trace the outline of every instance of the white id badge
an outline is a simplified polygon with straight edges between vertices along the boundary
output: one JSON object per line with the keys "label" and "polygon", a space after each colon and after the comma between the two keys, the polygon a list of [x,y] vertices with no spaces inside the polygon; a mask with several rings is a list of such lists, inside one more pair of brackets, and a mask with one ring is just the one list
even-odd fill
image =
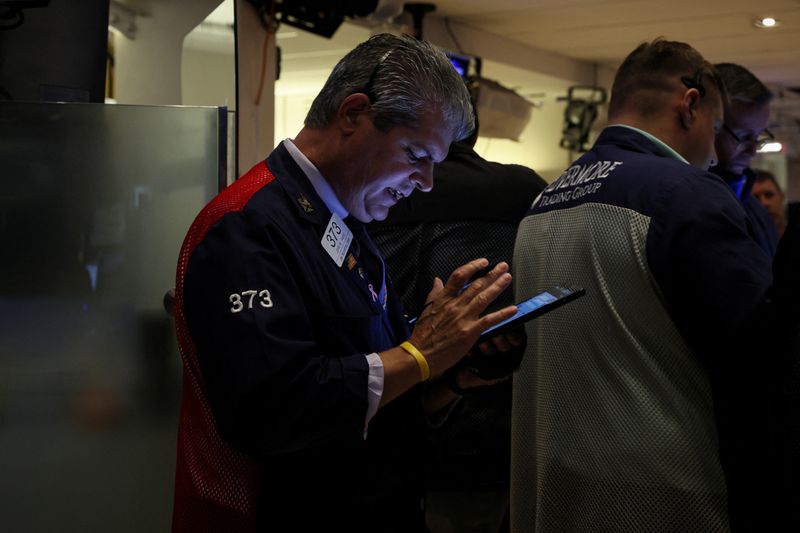
{"label": "white id badge", "polygon": [[353,238],[353,234],[336,213],[333,213],[321,240],[321,245],[334,261],[338,267],[342,266],[345,257]]}

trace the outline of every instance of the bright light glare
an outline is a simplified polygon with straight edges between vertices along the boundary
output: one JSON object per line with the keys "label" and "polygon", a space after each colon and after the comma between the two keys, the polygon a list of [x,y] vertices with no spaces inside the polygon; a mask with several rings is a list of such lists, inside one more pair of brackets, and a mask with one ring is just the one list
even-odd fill
{"label": "bright light glare", "polygon": [[782,144],[779,142],[771,142],[766,144],[758,150],[758,153],[774,153],[782,151]]}
{"label": "bright light glare", "polygon": [[754,25],[759,28],[773,28],[779,25],[779,21],[772,17],[763,17],[754,21]]}

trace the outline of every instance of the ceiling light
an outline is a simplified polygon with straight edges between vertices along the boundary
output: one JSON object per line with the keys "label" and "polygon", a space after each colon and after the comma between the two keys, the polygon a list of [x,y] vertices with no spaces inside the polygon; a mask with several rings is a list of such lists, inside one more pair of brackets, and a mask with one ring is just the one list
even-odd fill
{"label": "ceiling light", "polygon": [[782,151],[782,143],[774,141],[766,144],[758,150],[757,149],[758,153],[776,153]]}
{"label": "ceiling light", "polygon": [[754,25],[758,28],[772,28],[777,26],[781,23],[778,20],[772,17],[765,17],[754,20]]}

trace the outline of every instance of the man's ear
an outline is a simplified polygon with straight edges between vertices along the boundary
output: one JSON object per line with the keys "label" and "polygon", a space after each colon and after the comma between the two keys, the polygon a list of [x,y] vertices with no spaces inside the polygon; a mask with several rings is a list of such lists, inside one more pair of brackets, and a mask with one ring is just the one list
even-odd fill
{"label": "man's ear", "polygon": [[369,119],[368,115],[371,107],[371,104],[368,95],[361,93],[355,93],[348,96],[344,99],[339,107],[336,118],[337,124],[343,133],[348,134],[354,132],[359,123],[365,119]]}
{"label": "man's ear", "polygon": [[693,88],[691,88],[684,91],[679,104],[679,111],[681,123],[685,129],[689,129],[696,119],[699,106],[701,102],[701,97],[699,91]]}

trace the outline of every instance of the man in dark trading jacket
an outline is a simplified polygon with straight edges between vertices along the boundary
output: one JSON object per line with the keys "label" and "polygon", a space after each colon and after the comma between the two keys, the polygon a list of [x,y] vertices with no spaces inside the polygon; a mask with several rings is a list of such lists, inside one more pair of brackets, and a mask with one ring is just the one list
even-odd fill
{"label": "man in dark trading jacket", "polygon": [[[425,525],[421,501],[424,487],[426,414],[440,411],[457,396],[435,380],[469,353],[483,330],[513,315],[515,306],[484,315],[485,307],[511,283],[505,262],[464,290],[466,282],[489,263],[480,258],[458,268],[445,283],[433,279],[425,310],[410,331],[377,249],[365,232],[364,223],[385,218],[389,208],[416,189],[431,190],[433,164],[443,160],[451,143],[470,134],[474,123],[467,90],[445,55],[424,41],[381,33],[356,47],[338,63],[307,115],[304,127],[208,204],[190,228],[179,257],[174,314],[185,372],[179,433],[173,532],[344,531],[351,533],[422,533]],[[488,384],[467,371],[460,380],[465,388]]]}
{"label": "man in dark trading jacket", "polygon": [[763,83],[747,69],[739,65],[730,63],[719,63],[715,66],[726,87],[729,97],[724,113],[724,122],[722,128],[716,138],[715,145],[718,161],[710,170],[724,179],[744,207],[759,245],[772,258],[777,247],[779,236],[767,212],[753,196],[752,191],[756,175],[748,166],[759,148],[772,139],[767,127],[773,95]]}
{"label": "man in dark trading jacket", "polygon": [[712,65],[686,43],[658,40],[638,46],[618,68],[611,94],[608,124],[591,149],[546,188],[520,226],[514,256],[515,295],[518,301],[556,283],[565,282],[586,288],[585,298],[527,323],[528,350],[513,380],[511,522],[512,533],[597,532],[704,533],[780,531],[773,526],[775,458],[769,443],[770,355],[759,350],[761,333],[754,327],[766,306],[772,279],[769,259],[759,246],[745,212],[724,181],[707,170],[715,158],[715,137],[723,126],[724,85]]}

